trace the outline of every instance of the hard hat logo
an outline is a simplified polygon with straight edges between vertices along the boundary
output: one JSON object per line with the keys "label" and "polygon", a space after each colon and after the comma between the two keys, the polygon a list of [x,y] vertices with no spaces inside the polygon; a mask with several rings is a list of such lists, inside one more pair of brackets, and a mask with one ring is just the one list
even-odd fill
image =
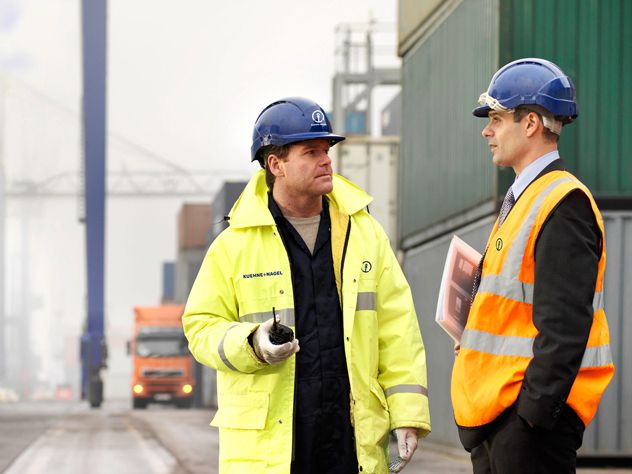
{"label": "hard hat logo", "polygon": [[315,110],[312,114],[312,118],[315,123],[318,124],[322,124],[324,121],[325,123],[325,114],[319,110]]}

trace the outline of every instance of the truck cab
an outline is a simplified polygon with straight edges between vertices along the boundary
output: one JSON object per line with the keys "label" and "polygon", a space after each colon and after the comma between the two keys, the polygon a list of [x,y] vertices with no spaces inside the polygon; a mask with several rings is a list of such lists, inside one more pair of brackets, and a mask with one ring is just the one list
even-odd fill
{"label": "truck cab", "polygon": [[181,324],[181,316],[184,309],[183,305],[164,305],[151,307],[134,307],[135,321],[133,336],[129,348],[133,361],[133,369],[131,385],[133,408],[142,409],[147,407],[148,403],[173,403],[179,408],[187,408],[191,406],[194,392],[193,361]]}

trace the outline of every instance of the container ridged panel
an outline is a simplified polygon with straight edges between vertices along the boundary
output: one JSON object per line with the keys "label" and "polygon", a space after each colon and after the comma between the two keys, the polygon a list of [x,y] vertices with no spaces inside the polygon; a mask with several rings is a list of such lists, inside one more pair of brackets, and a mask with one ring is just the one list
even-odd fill
{"label": "container ridged panel", "polygon": [[497,16],[496,2],[492,0],[470,0],[461,3],[451,15],[424,41],[415,47],[403,59],[403,111],[402,146],[400,168],[400,236],[405,238],[451,216],[457,215],[494,197],[494,171],[487,148],[480,134],[483,124],[470,115],[479,95],[487,86],[496,66]]}
{"label": "container ridged panel", "polygon": [[[603,396],[596,416],[585,432],[584,441],[579,454],[583,456],[632,456],[632,405],[629,400],[632,389],[632,373],[628,367],[632,357],[632,322],[628,316],[632,301],[632,212],[615,212],[603,212],[607,244],[608,256],[604,285],[604,303],[610,331],[612,356],[616,367],[615,375]],[[435,322],[436,300],[451,235],[446,235],[407,252],[404,261],[404,269],[411,287],[428,357],[427,361],[432,428],[430,437],[433,441],[461,448],[454,422],[450,394],[451,373],[453,364],[452,341]],[[494,218],[489,217],[455,232],[478,251],[483,249]]]}
{"label": "container ridged panel", "polygon": [[[432,441],[457,448],[461,448],[455,423],[450,393],[452,367],[454,362],[453,341],[435,321],[437,299],[446,256],[452,235],[445,235],[407,252],[404,261],[404,270],[412,291],[427,356],[428,385],[432,431],[428,438]],[[490,230],[493,225],[494,217],[487,217],[465,228],[457,229],[456,233],[469,244],[479,251],[483,250]]]}
{"label": "container ridged panel", "polygon": [[632,121],[632,2],[625,0],[555,0],[501,0],[500,64],[522,57],[541,57],[554,61],[575,81],[580,116],[576,122],[564,128],[560,143],[560,152],[568,167],[599,197],[632,197],[632,135],[630,125]]}
{"label": "container ridged panel", "polygon": [[629,309],[632,304],[632,212],[607,212],[603,213],[606,236],[607,263],[604,281],[604,306],[609,325],[613,360],[615,367],[614,377],[603,396],[596,416],[586,431],[580,455],[587,456],[632,456],[632,405],[629,400],[632,389],[632,372],[629,367],[632,360],[632,322],[629,317]]}

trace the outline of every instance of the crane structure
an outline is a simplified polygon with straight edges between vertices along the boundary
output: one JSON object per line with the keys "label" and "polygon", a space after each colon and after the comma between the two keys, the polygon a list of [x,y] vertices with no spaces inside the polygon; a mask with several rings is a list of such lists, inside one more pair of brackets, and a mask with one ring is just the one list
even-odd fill
{"label": "crane structure", "polygon": [[106,139],[107,21],[107,0],[82,0],[81,8],[82,28],[82,62],[83,96],[82,104],[84,169],[85,183],[85,213],[87,261],[87,319],[81,339],[82,380],[81,385],[82,398],[88,399],[91,407],[100,407],[103,400],[103,381],[100,371],[106,366],[107,346],[104,334],[104,274]]}
{"label": "crane structure", "polygon": [[[209,181],[218,184],[220,179],[231,173],[205,172],[192,173],[172,163],[168,163],[172,169],[169,173],[159,172],[125,171],[110,173],[106,190],[106,148],[108,135],[106,130],[107,50],[107,0],[82,0],[82,30],[83,46],[82,50],[83,92],[82,109],[83,133],[83,180],[84,210],[83,217],[86,229],[87,295],[87,316],[84,332],[81,337],[82,386],[82,397],[88,400],[92,407],[99,407],[103,400],[103,381],[100,371],[106,367],[107,347],[104,331],[104,278],[105,214],[106,192],[113,195],[140,196],[165,196],[165,189],[171,195],[193,196],[202,194],[210,197],[215,186],[209,186]],[[58,176],[23,191],[23,196],[46,194],[47,186],[54,186],[50,195],[62,195],[69,189],[81,188],[77,182],[73,184],[72,179],[82,178],[76,172]],[[69,179],[60,190],[53,185]]]}
{"label": "crane structure", "polygon": [[[130,198],[197,197],[210,199],[224,181],[244,179],[244,172],[230,171],[189,170],[176,172],[168,170],[120,170],[108,171],[106,175],[106,194],[108,198]],[[86,193],[84,179],[80,172],[70,171],[56,174],[41,180],[12,180],[6,183],[5,195],[9,198],[83,198]]]}
{"label": "crane structure", "polygon": [[347,135],[371,135],[373,118],[373,90],[380,86],[399,86],[401,82],[401,71],[399,65],[378,64],[377,58],[386,54],[390,56],[396,46],[376,43],[375,37],[383,40],[385,34],[390,37],[395,26],[372,21],[367,24],[357,23],[344,23],[337,26],[335,31],[336,51],[336,71],[332,80],[333,123],[337,132]]}

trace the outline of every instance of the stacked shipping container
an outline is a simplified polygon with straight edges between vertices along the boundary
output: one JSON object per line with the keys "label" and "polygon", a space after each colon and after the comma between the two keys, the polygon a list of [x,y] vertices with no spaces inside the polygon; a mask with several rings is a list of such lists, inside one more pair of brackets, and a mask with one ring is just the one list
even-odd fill
{"label": "stacked shipping container", "polygon": [[[225,182],[213,197],[212,203],[188,203],[183,205],[178,215],[178,253],[175,272],[175,301],[182,304],[186,303],[189,293],[205,255],[208,247],[215,238],[228,225],[225,218],[247,183],[243,182]],[[216,375],[215,371],[196,362],[194,370],[197,383],[194,399],[195,406],[216,407],[217,402],[216,385]]]}
{"label": "stacked shipping container", "polygon": [[600,205],[605,219],[609,261],[606,275],[605,304],[611,330],[613,355],[618,370],[602,401],[598,415],[587,431],[581,453],[585,456],[632,456],[632,406],[623,401],[632,394],[632,323],[624,318],[632,302],[632,132],[632,2],[621,0],[587,1],[563,0],[429,0],[420,4],[410,0],[399,0],[399,52],[403,59],[402,84],[402,132],[400,162],[400,195],[399,224],[400,246],[405,252],[404,268],[411,282],[428,351],[431,409],[434,440],[454,445],[459,445],[448,396],[452,363],[452,343],[433,322],[441,269],[451,234],[457,233],[481,251],[505,191],[513,178],[513,172],[494,168],[484,141],[479,134],[485,122],[470,115],[480,93],[485,91],[492,75],[501,65],[520,57],[542,57],[558,63],[574,80],[578,91],[579,119],[563,130],[559,150],[569,169],[591,188]]}

